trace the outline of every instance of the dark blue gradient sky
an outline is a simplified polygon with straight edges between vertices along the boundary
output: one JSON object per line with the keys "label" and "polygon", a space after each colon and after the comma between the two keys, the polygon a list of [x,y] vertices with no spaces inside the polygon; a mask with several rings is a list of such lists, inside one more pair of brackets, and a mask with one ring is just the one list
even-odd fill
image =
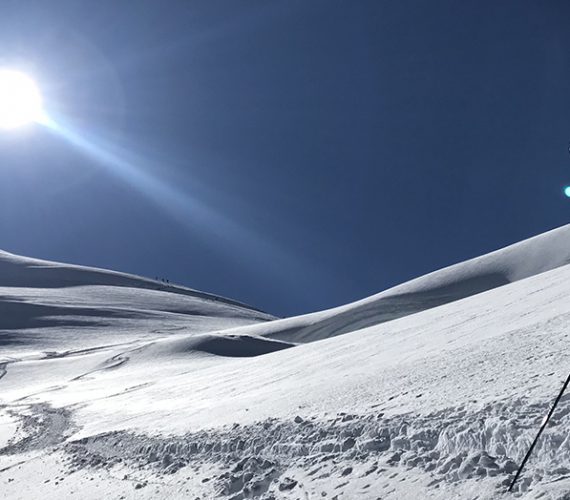
{"label": "dark blue gradient sky", "polygon": [[305,1],[49,1],[4,0],[0,4],[0,64],[18,67],[33,74],[41,84],[49,113],[91,147],[88,151],[41,126],[0,134],[0,248],[14,253],[156,276],[241,300],[282,316],[350,302],[414,277],[567,223],[569,207],[561,188],[570,181],[570,159],[567,148],[570,137],[570,1],[556,1]]}

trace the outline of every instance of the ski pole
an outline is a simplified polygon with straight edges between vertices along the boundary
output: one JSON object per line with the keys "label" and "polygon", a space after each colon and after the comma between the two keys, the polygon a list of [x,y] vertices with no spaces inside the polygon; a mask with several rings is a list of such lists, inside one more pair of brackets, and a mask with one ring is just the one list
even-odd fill
{"label": "ski pole", "polygon": [[539,430],[529,449],[522,462],[515,476],[508,489],[510,493],[513,487],[520,475],[534,448],[538,440],[546,426],[554,411],[561,398],[570,382],[570,374],[569,374],[562,388],[550,410],[546,417],[544,418]]}

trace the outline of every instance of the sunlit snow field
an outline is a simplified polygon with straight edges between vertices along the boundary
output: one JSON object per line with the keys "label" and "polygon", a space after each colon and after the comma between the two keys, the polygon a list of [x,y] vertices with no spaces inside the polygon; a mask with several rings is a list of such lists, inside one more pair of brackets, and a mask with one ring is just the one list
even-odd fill
{"label": "sunlit snow field", "polygon": [[568,354],[570,305],[570,225],[507,248],[427,275],[356,303],[295,318],[278,319],[234,301],[130,275],[40,261],[0,252],[0,490],[5,498],[251,498],[476,499],[516,497],[563,500],[570,498],[570,393],[564,396],[511,495],[505,491],[570,369]]}

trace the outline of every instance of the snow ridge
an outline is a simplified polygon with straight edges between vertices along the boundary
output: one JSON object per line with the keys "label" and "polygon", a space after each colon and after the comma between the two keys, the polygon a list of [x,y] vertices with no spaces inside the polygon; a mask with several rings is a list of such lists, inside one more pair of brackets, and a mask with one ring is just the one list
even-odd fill
{"label": "snow ridge", "polygon": [[316,341],[350,332],[396,319],[468,297],[552,270],[570,263],[570,224],[479,257],[462,262],[428,274],[356,302],[328,310],[273,322],[257,329],[265,335],[282,340],[299,343]]}

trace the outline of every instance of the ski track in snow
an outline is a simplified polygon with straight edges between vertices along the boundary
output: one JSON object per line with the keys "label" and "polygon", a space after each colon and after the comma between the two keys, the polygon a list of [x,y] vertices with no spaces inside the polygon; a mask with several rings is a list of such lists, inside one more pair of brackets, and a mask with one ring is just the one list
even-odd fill
{"label": "ski track in snow", "polygon": [[16,406],[11,406],[7,413],[20,419],[20,431],[23,437],[19,439],[15,439],[6,446],[0,449],[0,455],[12,455],[34,450],[40,450],[58,445],[64,442],[66,436],[72,435],[73,427],[71,420],[71,411],[64,409],[59,409],[53,408],[46,404],[33,404],[24,406],[20,409]]}

